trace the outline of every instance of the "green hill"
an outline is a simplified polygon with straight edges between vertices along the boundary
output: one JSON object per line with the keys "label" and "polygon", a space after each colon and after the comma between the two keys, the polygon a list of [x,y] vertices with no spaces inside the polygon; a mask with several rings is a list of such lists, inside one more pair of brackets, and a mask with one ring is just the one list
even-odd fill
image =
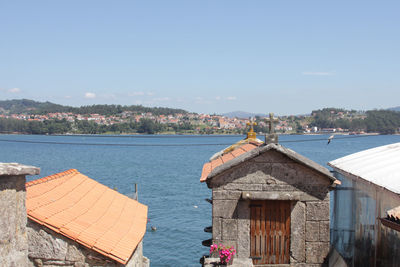
{"label": "green hill", "polygon": [[125,111],[130,111],[136,113],[145,113],[150,112],[156,115],[167,115],[181,113],[185,114],[189,112],[181,109],[176,109],[161,107],[146,107],[139,105],[121,106],[123,105],[96,105],[76,107],[65,106],[48,102],[41,102],[25,99],[15,100],[6,100],[0,101],[0,114],[19,114],[23,113],[28,114],[43,114],[59,112],[71,112],[77,114],[90,114],[113,115],[121,113]]}

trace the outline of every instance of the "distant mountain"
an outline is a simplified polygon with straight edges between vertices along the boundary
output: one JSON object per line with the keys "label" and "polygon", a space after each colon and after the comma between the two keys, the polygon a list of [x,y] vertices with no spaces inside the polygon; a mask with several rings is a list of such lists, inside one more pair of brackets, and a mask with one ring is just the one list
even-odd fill
{"label": "distant mountain", "polygon": [[234,112],[230,112],[222,114],[224,116],[230,118],[239,118],[248,119],[250,117],[261,116],[259,117],[264,117],[268,116],[266,114],[262,114],[258,113],[259,114],[253,113],[252,113],[241,111],[232,111]]}
{"label": "distant mountain", "polygon": [[156,115],[167,115],[180,113],[185,114],[189,112],[181,109],[177,109],[162,107],[146,107],[139,105],[121,106],[123,105],[96,105],[76,107],[65,106],[48,102],[41,102],[25,99],[15,99],[13,100],[6,100],[0,101],[0,114],[18,114],[22,113],[31,114],[43,114],[59,112],[71,112],[77,114],[90,114],[113,115],[119,114],[125,111],[130,111],[134,113],[145,113],[150,112]]}
{"label": "distant mountain", "polygon": [[387,109],[389,110],[396,111],[400,111],[400,106],[395,107],[389,108]]}

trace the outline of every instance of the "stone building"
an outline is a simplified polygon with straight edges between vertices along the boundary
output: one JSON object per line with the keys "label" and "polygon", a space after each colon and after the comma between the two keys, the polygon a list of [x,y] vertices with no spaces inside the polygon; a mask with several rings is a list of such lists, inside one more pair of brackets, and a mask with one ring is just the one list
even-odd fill
{"label": "stone building", "polygon": [[[275,143],[278,138],[274,135],[270,135],[266,139],[269,144],[263,144],[251,134],[247,138],[211,158],[210,162],[204,165],[200,182],[206,182],[207,186],[212,189],[212,242],[236,247],[237,251],[232,265],[239,266],[248,266],[270,264],[284,264],[278,266],[327,266],[330,247],[330,233],[329,192],[338,182],[327,169],[289,149]],[[206,266],[215,259],[205,259]]]}
{"label": "stone building", "polygon": [[16,164],[0,164],[0,205],[5,208],[0,210],[0,266],[67,266],[71,267],[110,266],[149,267],[150,261],[143,256],[142,241],[146,230],[147,218],[147,206],[125,196],[95,181],[73,169],[26,183],[25,175],[39,174],[38,168]]}
{"label": "stone building", "polygon": [[31,166],[27,166],[15,163],[0,163],[0,266],[8,266],[12,267],[23,266],[28,266],[28,239],[26,227],[27,223],[27,218],[25,202],[26,192],[25,187],[26,175],[38,175],[41,169]]}

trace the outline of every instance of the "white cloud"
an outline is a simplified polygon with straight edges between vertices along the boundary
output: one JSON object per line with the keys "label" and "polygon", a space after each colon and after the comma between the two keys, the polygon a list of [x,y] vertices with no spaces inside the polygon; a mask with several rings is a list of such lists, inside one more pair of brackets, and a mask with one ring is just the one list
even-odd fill
{"label": "white cloud", "polygon": [[232,101],[233,101],[237,99],[237,97],[235,96],[230,96],[225,99]]}
{"label": "white cloud", "polygon": [[321,76],[330,76],[335,75],[335,72],[318,72],[310,71],[309,71],[302,72],[302,75],[306,75]]}
{"label": "white cloud", "polygon": [[19,93],[21,91],[20,88],[11,88],[13,89],[9,89],[8,92],[13,93]]}
{"label": "white cloud", "polygon": [[63,97],[66,99],[71,99],[73,97],[69,95],[67,95]]}
{"label": "white cloud", "polygon": [[88,99],[92,99],[96,98],[96,94],[95,93],[87,92],[86,92],[84,97]]}
{"label": "white cloud", "polygon": [[217,100],[221,100],[221,97],[220,96],[216,96],[215,99]]}
{"label": "white cloud", "polygon": [[149,96],[152,96],[156,94],[152,92],[151,92],[149,92],[145,93]]}

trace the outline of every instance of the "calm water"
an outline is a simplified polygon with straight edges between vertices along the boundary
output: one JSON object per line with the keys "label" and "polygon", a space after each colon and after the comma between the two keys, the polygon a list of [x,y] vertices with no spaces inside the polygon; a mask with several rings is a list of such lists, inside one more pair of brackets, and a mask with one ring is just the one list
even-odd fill
{"label": "calm water", "polygon": [[[149,206],[149,219],[148,230],[144,239],[144,255],[151,259],[151,267],[162,266],[199,266],[199,258],[208,252],[208,248],[201,246],[201,240],[209,239],[211,235],[203,231],[204,227],[211,225],[211,205],[203,199],[211,197],[211,192],[205,184],[199,183],[202,166],[214,153],[243,138],[242,136],[130,136],[126,137],[51,136],[0,135],[0,157],[0,162],[16,162],[41,167],[41,176],[27,177],[30,180],[74,168],[86,175],[112,188],[117,187],[118,191],[124,194],[128,194],[133,191],[134,183],[138,183],[139,201]],[[326,141],[309,141],[324,138],[329,136],[280,136],[281,144],[325,166],[328,161],[362,150],[391,143],[400,142],[400,136],[373,136],[358,138],[341,139],[335,138],[329,146]],[[1,140],[37,141],[41,142],[123,144],[159,145],[166,144],[205,144],[201,146],[89,146],[81,145],[17,143],[5,142]],[[149,230],[153,224],[158,229],[155,233]],[[306,140],[306,142],[291,142],[297,140]]]}

